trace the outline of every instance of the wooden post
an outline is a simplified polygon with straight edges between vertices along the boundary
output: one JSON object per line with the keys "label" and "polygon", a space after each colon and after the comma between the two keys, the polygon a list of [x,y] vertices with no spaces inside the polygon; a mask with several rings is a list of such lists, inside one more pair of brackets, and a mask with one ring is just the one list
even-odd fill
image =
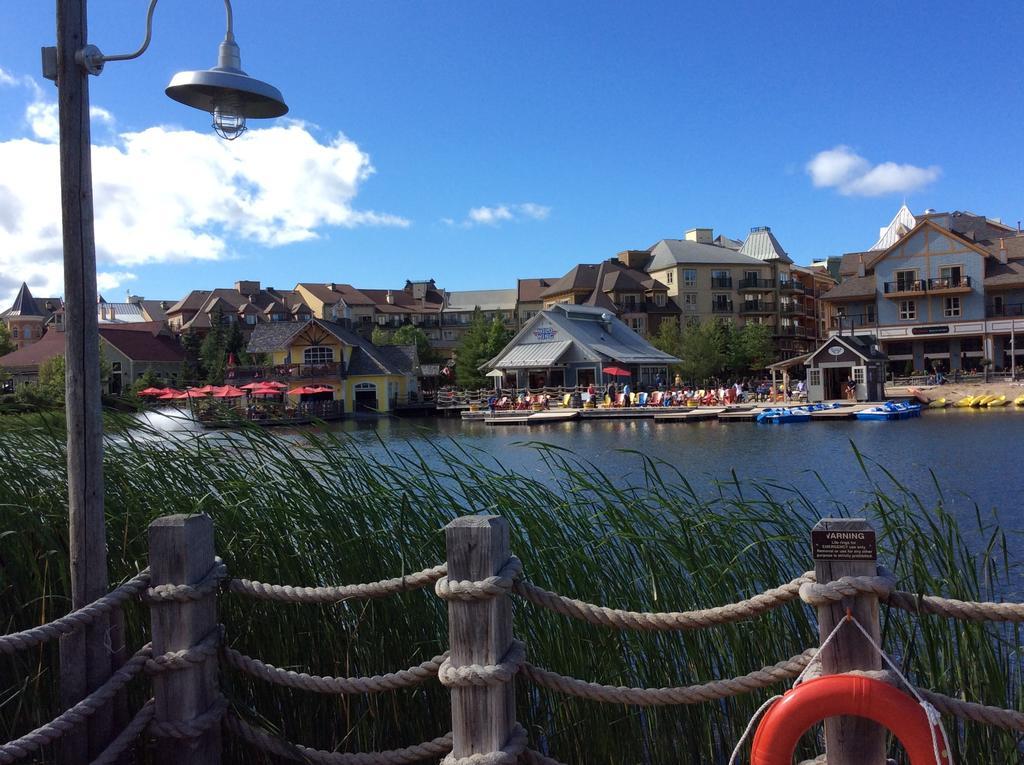
{"label": "wooden post", "polygon": [[[452,687],[451,693],[453,753],[456,758],[498,751],[507,743],[515,723],[514,684],[510,683],[491,687]],[[512,640],[512,608],[508,595],[490,599],[468,601],[448,600],[450,656],[453,667],[471,664],[492,665],[500,662],[509,650]],[[451,581],[464,580],[478,581],[498,573],[509,559],[509,528],[506,520],[497,516],[470,516],[456,519],[446,526],[448,576]]]}
{"label": "wooden post", "polygon": [[[207,514],[196,515],[175,515],[158,518],[149,525],[150,570],[152,587],[162,584],[197,584],[215,565],[214,537],[212,520]],[[211,656],[205,662],[183,669],[159,673],[153,677],[156,722],[190,721],[209,710],[219,697],[216,656]],[[195,646],[217,626],[216,597],[212,595],[200,600],[151,603],[152,644],[154,656]],[[188,739],[158,738],[155,754],[156,765],[220,765],[221,727],[214,726],[200,736]]]}
{"label": "wooden post", "polygon": [[[812,532],[812,553],[815,560],[815,572],[818,583],[826,583],[844,576],[876,576],[875,533],[865,519],[840,519],[826,518],[817,523]],[[845,716],[825,720],[826,755],[829,765],[885,765],[885,729],[881,726],[862,718]],[[881,657],[853,624],[843,627],[822,654],[822,667],[824,674],[835,674],[855,670],[877,670],[882,668]],[[864,594],[817,608],[820,641],[824,641],[846,614],[847,608],[879,645],[880,633],[878,598],[874,595]]]}
{"label": "wooden post", "polygon": [[[88,75],[74,57],[87,43],[86,0],[58,0],[56,7],[57,65],[60,169],[65,292],[67,458],[72,609],[80,608],[107,593],[108,588],[103,498],[101,392],[97,314],[96,262],[93,223]],[[98,617],[87,629],[61,640],[61,697],[65,708],[105,682],[113,670],[106,644],[108,619]],[[66,763],[86,763],[98,754],[112,738],[110,710],[100,710],[79,730],[62,743],[62,760]]]}

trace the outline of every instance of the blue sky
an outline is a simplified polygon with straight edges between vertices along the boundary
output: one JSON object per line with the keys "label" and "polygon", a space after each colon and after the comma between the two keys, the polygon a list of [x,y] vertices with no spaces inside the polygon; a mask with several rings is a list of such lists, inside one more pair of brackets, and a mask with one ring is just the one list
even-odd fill
{"label": "blue sky", "polygon": [[[152,48],[138,61],[112,64],[91,82],[96,152],[101,286],[111,299],[129,289],[150,298],[178,298],[190,289],[225,286],[243,278],[286,289],[306,279],[382,288],[429,276],[448,289],[513,288],[517,277],[560,275],[577,262],[591,262],[702,226],[741,239],[752,226],[769,225],[797,262],[868,247],[905,198],[912,209],[968,209],[1012,222],[1024,217],[1021,145],[1023,63],[1013,44],[1024,25],[1024,4],[876,3],[475,2],[340,2],[235,0],[235,27],[245,70],[280,87],[291,109],[288,122],[252,122],[249,134],[229,145],[209,137],[207,116],[167,100],[162,90],[175,70],[210,67],[223,32],[223,10],[218,0],[166,0],[157,7]],[[54,40],[53,2],[7,0],[0,5],[0,295],[27,278],[36,290],[59,291],[59,253],[54,248],[56,150],[51,129],[56,90],[39,76],[39,47]],[[89,39],[107,53],[130,51],[142,40],[144,0],[92,0]]]}

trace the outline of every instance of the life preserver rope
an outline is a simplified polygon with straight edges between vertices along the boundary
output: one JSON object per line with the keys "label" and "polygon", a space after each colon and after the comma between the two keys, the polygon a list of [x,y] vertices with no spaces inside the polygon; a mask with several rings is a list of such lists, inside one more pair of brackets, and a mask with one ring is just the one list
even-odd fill
{"label": "life preserver rope", "polygon": [[[830,675],[805,682],[788,691],[767,710],[758,727],[751,750],[751,765],[791,765],[799,739],[810,727],[826,718],[845,715],[867,718],[888,728],[900,742],[909,756],[911,765],[950,765],[950,752],[941,727],[931,721],[926,712],[911,696],[881,681],[866,677],[849,675]],[[936,740],[940,761],[936,763]]]}

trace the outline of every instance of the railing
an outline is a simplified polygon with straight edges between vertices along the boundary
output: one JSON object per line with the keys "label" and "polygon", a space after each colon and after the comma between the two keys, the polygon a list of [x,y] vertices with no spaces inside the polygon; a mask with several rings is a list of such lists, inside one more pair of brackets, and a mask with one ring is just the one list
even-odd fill
{"label": "railing", "polygon": [[286,379],[305,379],[329,377],[340,377],[342,366],[337,361],[325,364],[317,365],[291,364],[285,365],[250,367],[233,367],[228,369],[225,375],[226,380],[233,382],[252,381],[263,379],[269,380]]}
{"label": "railing", "polygon": [[772,302],[760,301],[741,301],[739,304],[739,312],[742,314],[757,314],[774,313],[776,310],[776,304]]}
{"label": "railing", "polygon": [[739,281],[738,286],[739,290],[771,290],[775,288],[775,283],[772,279],[757,278],[745,278]]}
{"label": "railing", "polygon": [[732,289],[733,285],[733,281],[731,277],[712,277],[711,284],[712,289]]}
{"label": "railing", "polygon": [[773,335],[780,337],[797,337],[797,327],[792,325],[779,325],[773,329]]}
{"label": "railing", "polygon": [[844,316],[835,316],[830,319],[830,328],[837,331],[843,329],[851,329],[861,327],[876,326],[876,316],[867,314],[852,314]]}
{"label": "railing", "polygon": [[781,291],[794,292],[801,292],[805,290],[804,286],[799,281],[784,279],[779,280],[779,287]]}
{"label": "railing", "polygon": [[[898,675],[899,669],[884,650],[878,609],[883,602],[893,611],[973,622],[1024,623],[1024,603],[964,601],[897,589],[894,576],[875,562],[874,531],[863,519],[822,519],[811,533],[817,545],[834,546],[815,563],[815,570],[738,602],[690,611],[632,611],[591,603],[540,587],[525,576],[522,562],[511,551],[509,522],[495,515],[459,517],[445,527],[446,561],[410,574],[368,583],[310,587],[273,584],[228,577],[228,569],[215,554],[213,522],[207,514],[160,517],[149,526],[151,567],[103,598],[48,624],[0,637],[0,653],[12,654],[78,631],[137,598],[149,605],[152,639],[102,685],[51,722],[0,747],[0,763],[28,759],[106,707],[125,686],[144,671],[151,676],[153,695],[93,763],[117,763],[141,738],[154,740],[156,762],[220,765],[222,731],[271,756],[314,762],[400,763],[445,757],[444,763],[512,763],[518,761],[559,765],[557,760],[530,748],[528,732],[517,722],[514,686],[518,681],[551,693],[602,703],[643,707],[717,702],[792,680],[790,704],[821,675],[857,675],[861,692],[881,692],[883,661]],[[705,630],[750,620],[800,601],[817,613],[819,644],[775,664],[735,677],[686,686],[649,688],[603,685],[560,674],[527,661],[526,644],[516,638],[515,620],[538,608],[603,629],[664,633]],[[409,668],[382,675],[354,677],[319,676],[281,669],[231,648],[217,615],[223,580],[225,596],[261,601],[266,609],[278,604],[337,604],[427,589],[447,603],[449,650]],[[248,716],[251,705],[243,697],[230,704],[222,692],[219,674],[226,667],[247,677],[247,683],[230,684],[237,695],[254,682],[323,695],[370,694],[418,686],[436,679],[450,691],[453,730],[419,744],[381,752],[335,754],[290,743]],[[899,675],[924,709],[913,709],[936,751],[950,747],[939,713],[1016,732],[1024,731],[1024,714],[914,687]],[[836,765],[884,761],[885,733],[880,726],[863,727],[849,718],[831,717],[824,722],[827,760]],[[858,554],[844,556],[829,535],[852,540]],[[513,597],[522,601],[513,614]],[[745,733],[733,754],[742,750]]]}
{"label": "railing", "polygon": [[967,276],[958,276],[954,277],[946,277],[932,278],[927,280],[927,289],[930,291],[936,291],[956,289],[968,289],[972,287],[971,277]]}
{"label": "railing", "polygon": [[785,316],[801,316],[806,315],[807,309],[798,303],[788,303],[784,302],[780,304],[780,313]]}
{"label": "railing", "polygon": [[885,294],[918,293],[922,293],[926,291],[926,280],[912,280],[889,282],[885,282],[883,286]]}
{"label": "railing", "polygon": [[1004,303],[1002,304],[990,304],[986,306],[986,318],[1003,317],[1015,317],[1024,316],[1024,303]]}
{"label": "railing", "polygon": [[734,311],[733,303],[731,300],[723,302],[718,301],[712,302],[711,311],[716,314],[729,313],[733,313]]}

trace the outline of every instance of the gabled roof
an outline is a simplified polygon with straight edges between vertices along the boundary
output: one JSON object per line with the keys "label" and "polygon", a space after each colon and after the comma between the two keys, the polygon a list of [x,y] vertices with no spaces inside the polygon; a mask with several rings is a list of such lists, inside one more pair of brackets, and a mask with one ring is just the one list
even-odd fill
{"label": "gabled roof", "polygon": [[1020,287],[1024,287],[1024,261],[1016,259],[1003,264],[997,261],[988,265],[984,282],[984,286],[991,289]]}
{"label": "gabled roof", "polygon": [[821,296],[821,300],[832,300],[866,298],[874,298],[876,291],[876,276],[872,274],[862,277],[848,277]]}
{"label": "gabled roof", "polygon": [[764,266],[764,262],[724,247],[685,240],[663,239],[650,248],[652,257],[643,270],[648,272],[655,271],[679,265],[739,265]]}
{"label": "gabled roof", "polygon": [[[555,355],[559,360],[571,347],[580,358],[602,363],[663,365],[680,363],[678,359],[657,349],[608,311],[597,307],[559,304],[532,317],[499,354],[485,364],[481,368],[513,368],[512,362],[516,363],[518,368],[533,366],[549,366],[553,361],[541,363]],[[536,341],[533,329],[542,322],[549,322],[563,337],[544,341]]]}
{"label": "gabled roof", "polygon": [[0,357],[0,368],[11,370],[37,368],[40,364],[65,352],[65,333],[54,329],[49,329],[35,342],[4,356]]}
{"label": "gabled roof", "polygon": [[839,345],[844,346],[853,353],[866,360],[873,361],[884,361],[889,358],[885,353],[875,350],[870,340],[861,335],[832,335],[820,346],[808,356],[805,365],[811,365],[815,358],[827,347]]}
{"label": "gabled roof", "polygon": [[16,316],[21,317],[44,317],[47,315],[40,310],[27,285],[27,283],[23,282],[11,307],[3,313],[3,317],[7,318]]}
{"label": "gabled roof", "polygon": [[116,325],[108,325],[100,327],[101,337],[134,362],[179,363],[185,359],[185,352],[177,339],[163,330],[160,322],[149,322],[150,331],[146,331],[141,323],[128,327],[123,327]]}
{"label": "gabled roof", "polygon": [[644,293],[648,291],[667,291],[667,287],[644,272],[628,267],[616,259],[609,259],[597,264],[579,264],[541,293],[541,297],[550,297],[569,292],[587,292],[591,293],[586,302],[598,300],[593,293],[622,292],[631,292]]}
{"label": "gabled roof", "polygon": [[749,256],[761,261],[776,261],[786,264],[793,264],[791,260],[771,231],[770,226],[754,227],[738,252],[742,254]]}
{"label": "gabled roof", "polygon": [[714,245],[735,251],[739,251],[744,243],[740,240],[738,240],[722,235],[720,235],[714,238]]}
{"label": "gabled roof", "polygon": [[905,203],[904,203],[887,226],[880,229],[879,238],[868,250],[886,250],[917,225],[917,221]]}

